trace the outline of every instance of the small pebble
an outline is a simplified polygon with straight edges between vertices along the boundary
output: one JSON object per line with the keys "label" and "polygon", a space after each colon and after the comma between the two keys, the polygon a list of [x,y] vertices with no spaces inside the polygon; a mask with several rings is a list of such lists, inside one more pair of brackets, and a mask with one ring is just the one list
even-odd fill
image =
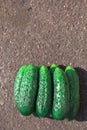
{"label": "small pebble", "polygon": [[0,105],[3,106],[4,104],[4,100],[0,99]]}

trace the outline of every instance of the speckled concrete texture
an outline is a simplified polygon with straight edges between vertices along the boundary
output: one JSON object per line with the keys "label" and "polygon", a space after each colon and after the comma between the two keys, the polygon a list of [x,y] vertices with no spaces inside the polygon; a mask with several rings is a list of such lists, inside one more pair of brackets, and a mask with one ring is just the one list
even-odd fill
{"label": "speckled concrete texture", "polygon": [[[86,102],[87,96],[87,71],[86,73],[87,67],[87,0],[30,0],[0,0],[0,130],[87,130],[87,100]],[[49,65],[56,62],[59,65],[71,65],[75,67],[79,67],[78,70],[80,77],[81,83],[80,81],[81,103],[81,108],[79,112],[77,120],[69,121],[65,120],[61,121],[57,121],[52,119],[44,118],[40,119],[32,115],[28,117],[23,117],[17,110],[14,104],[13,95],[13,85],[15,76],[19,67],[24,64],[28,64],[29,63],[33,63],[37,65],[42,65],[40,64]]]}

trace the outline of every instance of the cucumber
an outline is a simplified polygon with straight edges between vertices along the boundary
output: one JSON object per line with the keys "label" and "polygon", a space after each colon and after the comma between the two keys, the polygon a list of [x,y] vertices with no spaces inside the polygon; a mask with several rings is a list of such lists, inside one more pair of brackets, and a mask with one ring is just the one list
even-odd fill
{"label": "cucumber", "polygon": [[52,90],[51,81],[50,72],[46,66],[41,66],[39,72],[39,86],[37,98],[36,103],[36,112],[37,116],[41,117],[45,117],[46,116],[50,113],[52,98]]}
{"label": "cucumber", "polygon": [[60,120],[64,119],[69,109],[69,90],[68,81],[64,71],[62,70],[58,67],[57,67],[54,72],[53,75],[54,89],[53,103],[52,110],[52,115],[54,119]]}
{"label": "cucumber", "polygon": [[55,70],[57,66],[56,64],[52,64],[50,67],[51,74],[52,73],[55,71]]}
{"label": "cucumber", "polygon": [[70,97],[69,104],[70,104],[69,107],[68,119],[71,120],[75,118],[78,112],[79,108],[79,102],[80,98],[79,91],[79,79],[77,74],[74,68],[70,66],[67,66],[65,70],[65,72],[67,76],[69,84]]}
{"label": "cucumber", "polygon": [[[53,74],[54,72],[57,67],[57,65],[55,64],[51,64],[50,68],[51,78],[52,90],[52,104],[53,106],[53,100],[54,92],[54,88],[53,85],[54,87],[53,78]],[[52,112],[51,110],[50,117],[52,117]],[[52,108],[52,106],[50,107]]]}
{"label": "cucumber", "polygon": [[26,116],[30,114],[34,111],[35,100],[37,92],[37,74],[38,76],[37,66],[36,68],[33,64],[29,64],[31,65],[28,65],[24,72],[21,83],[20,87],[19,98],[17,106],[18,110],[22,113],[21,114]]}
{"label": "cucumber", "polygon": [[16,105],[17,106],[18,106],[19,100],[20,88],[22,79],[24,72],[27,67],[28,66],[24,65],[19,68],[21,69],[19,69],[15,79],[14,86],[14,101]]}

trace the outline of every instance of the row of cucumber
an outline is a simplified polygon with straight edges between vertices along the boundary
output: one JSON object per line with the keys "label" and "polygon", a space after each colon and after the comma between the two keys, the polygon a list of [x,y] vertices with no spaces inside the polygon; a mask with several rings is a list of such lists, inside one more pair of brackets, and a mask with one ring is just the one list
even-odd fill
{"label": "row of cucumber", "polygon": [[80,98],[79,93],[79,79],[76,71],[73,67],[69,66],[66,67],[65,71],[64,71],[57,66],[56,64],[52,64],[49,68],[43,65],[43,66],[38,67],[32,64],[28,64],[30,65],[23,65],[19,70],[16,77],[14,84],[14,99],[16,106],[22,115],[31,115],[29,114],[34,113],[39,117],[46,117],[51,116],[55,119],[60,120],[65,119],[63,118],[73,119],[75,118],[78,112],[79,108],[79,102]]}

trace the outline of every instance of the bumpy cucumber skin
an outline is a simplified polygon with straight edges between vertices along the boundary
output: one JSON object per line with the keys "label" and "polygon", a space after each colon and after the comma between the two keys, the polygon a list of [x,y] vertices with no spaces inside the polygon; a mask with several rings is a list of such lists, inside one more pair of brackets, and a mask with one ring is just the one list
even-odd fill
{"label": "bumpy cucumber skin", "polygon": [[32,113],[34,109],[35,101],[37,90],[37,75],[38,71],[37,70],[37,66],[36,68],[33,64],[29,64],[31,65],[28,65],[24,72],[21,83],[19,97],[19,101],[17,106],[19,110],[21,113],[22,114],[26,116]]}
{"label": "bumpy cucumber skin", "polygon": [[[57,65],[53,63],[54,64],[51,64],[50,68],[51,78],[52,90],[52,103],[51,107],[52,109],[53,102],[54,90],[54,86],[53,88],[54,84],[53,79],[53,74],[55,70],[58,66]],[[51,109],[50,117],[52,117],[52,111]]]}
{"label": "bumpy cucumber skin", "polygon": [[46,66],[41,66],[39,72],[39,86],[37,98],[36,105],[36,112],[37,116],[42,117],[44,117],[48,115],[50,111],[51,104],[52,100],[52,91],[51,80],[50,73]]}
{"label": "bumpy cucumber skin", "polygon": [[54,86],[54,95],[53,102],[52,111],[52,115],[54,119],[60,120],[64,119],[64,118],[66,115],[69,109],[69,90],[68,81],[66,76],[63,70],[62,70],[58,67],[57,67],[54,72],[53,74]]}
{"label": "bumpy cucumber skin", "polygon": [[17,106],[18,106],[19,100],[20,88],[22,79],[24,72],[27,67],[28,66],[25,65],[21,66],[17,73],[14,84],[14,101],[16,105]]}
{"label": "bumpy cucumber skin", "polygon": [[75,118],[78,112],[79,108],[79,102],[80,98],[79,91],[79,79],[77,74],[74,68],[70,66],[67,66],[65,70],[65,72],[67,76],[69,84],[70,97],[69,104],[69,108],[68,119],[71,120]]}

